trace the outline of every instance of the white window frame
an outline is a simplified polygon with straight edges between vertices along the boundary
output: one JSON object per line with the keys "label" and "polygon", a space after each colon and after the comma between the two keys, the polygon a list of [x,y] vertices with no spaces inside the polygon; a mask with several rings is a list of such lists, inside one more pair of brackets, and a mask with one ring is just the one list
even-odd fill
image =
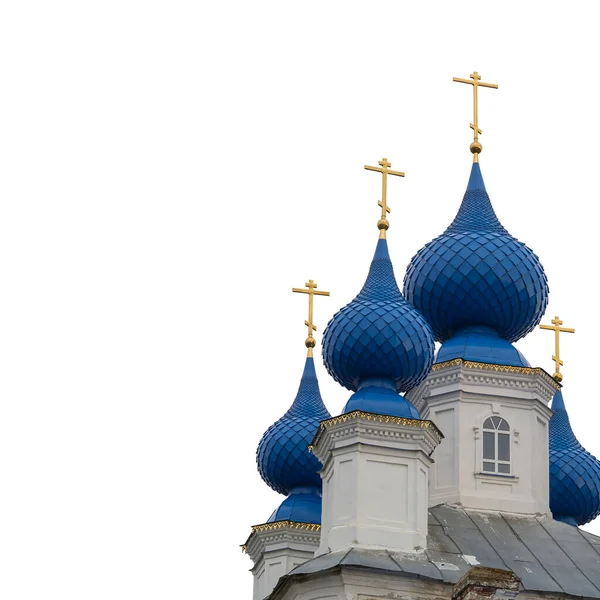
{"label": "white window frame", "polygon": [[[488,417],[483,421],[482,428],[481,446],[482,456],[482,473],[487,474],[504,476],[508,476],[512,475],[512,465],[511,461],[512,453],[511,445],[512,437],[509,422],[499,415],[493,415]],[[485,458],[484,443],[486,433],[490,433],[494,434],[494,458]],[[499,436],[508,436],[508,460],[499,460]],[[499,465],[508,465],[508,472],[502,472],[499,469]],[[487,469],[485,465],[490,463],[493,464],[493,470]],[[502,423],[506,424],[507,429],[499,429]],[[497,425],[493,423],[495,419],[499,419]],[[489,421],[491,426],[485,426]]]}

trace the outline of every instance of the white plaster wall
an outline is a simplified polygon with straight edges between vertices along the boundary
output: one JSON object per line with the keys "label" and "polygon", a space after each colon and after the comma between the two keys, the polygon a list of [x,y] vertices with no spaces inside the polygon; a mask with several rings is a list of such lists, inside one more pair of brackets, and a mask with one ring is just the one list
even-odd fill
{"label": "white plaster wall", "polygon": [[[540,452],[538,448],[549,448],[549,423],[545,419],[538,416],[536,420],[536,426],[537,438],[531,447],[533,468],[535,473],[549,473],[550,466],[549,463],[549,451],[544,451]],[[549,476],[544,478],[539,478],[533,486],[533,490],[534,496],[538,502],[545,505],[549,505]],[[549,506],[546,512],[550,513]]]}
{"label": "white plaster wall", "polygon": [[346,568],[341,572],[326,575],[318,574],[307,580],[294,583],[277,595],[276,600],[399,600],[403,599],[418,600],[450,600],[452,592],[452,585],[448,584],[409,577],[396,576],[385,573],[369,572],[354,568]]}
{"label": "white plaster wall", "polygon": [[[432,468],[429,507],[442,503],[459,503],[468,508],[530,514],[549,513],[548,424],[551,412],[541,400],[523,394],[521,389],[489,384],[469,385],[462,381],[430,390],[424,417],[433,420],[446,437],[436,449],[433,456],[435,462]],[[510,425],[511,471],[510,476],[482,474],[482,427],[484,420],[493,415],[502,416]]]}
{"label": "white plaster wall", "polygon": [[444,438],[434,453],[434,463],[431,470],[433,488],[437,490],[439,494],[456,494],[458,487],[458,459],[459,455],[457,423],[460,407],[457,401],[437,408],[432,419],[444,434]]}
{"label": "white plaster wall", "polygon": [[308,552],[287,547],[284,547],[268,551],[263,554],[252,570],[254,577],[253,596],[253,600],[262,600],[270,594],[281,577],[308,560],[314,556],[314,552],[310,551]]}
{"label": "white plaster wall", "polygon": [[323,485],[323,514],[321,534],[321,545],[317,554],[344,549],[351,546],[382,547],[410,552],[419,551],[426,546],[427,526],[427,505],[429,457],[414,443],[408,443],[406,449],[396,442],[387,446],[382,442],[378,445],[356,441],[350,445],[346,439],[343,446],[331,449],[331,454],[322,471]]}
{"label": "white plaster wall", "polygon": [[[277,593],[273,600],[437,600],[451,600],[453,586],[449,583],[380,572],[372,572],[355,568],[345,568],[340,572],[325,574],[317,574],[292,583]],[[517,596],[517,600],[562,600],[576,597],[559,594],[540,592],[522,591]]]}

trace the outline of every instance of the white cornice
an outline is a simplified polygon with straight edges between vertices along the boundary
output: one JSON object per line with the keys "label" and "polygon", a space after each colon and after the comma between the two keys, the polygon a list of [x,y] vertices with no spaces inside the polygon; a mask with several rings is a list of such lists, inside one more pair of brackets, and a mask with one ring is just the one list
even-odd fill
{"label": "white cornice", "polygon": [[288,521],[277,521],[277,522],[254,526],[250,535],[246,543],[242,546],[242,550],[256,563],[266,552],[275,547],[279,548],[285,545],[300,545],[314,547],[314,551],[318,546],[320,541],[321,531],[321,526],[317,524],[304,523]]}
{"label": "white cornice", "polygon": [[432,421],[428,421],[354,411],[322,422],[310,449],[323,465],[326,462],[333,447],[338,447],[354,443],[370,443],[380,446],[392,446],[398,449],[422,450],[428,457],[444,437]]}
{"label": "white cornice", "polygon": [[536,398],[547,405],[550,401],[560,386],[547,372],[540,368],[519,367],[499,365],[454,359],[455,360],[435,364],[427,379],[405,395],[419,411],[424,413],[428,400],[432,395],[439,396],[460,390],[465,393],[466,389],[474,393],[495,396],[514,396],[518,398]]}

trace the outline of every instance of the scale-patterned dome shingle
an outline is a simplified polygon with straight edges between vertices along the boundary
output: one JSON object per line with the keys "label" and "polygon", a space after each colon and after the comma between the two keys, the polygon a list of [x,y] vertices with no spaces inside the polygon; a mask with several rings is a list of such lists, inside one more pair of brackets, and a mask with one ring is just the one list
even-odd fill
{"label": "scale-patterned dome shingle", "polygon": [[442,342],[448,339],[458,330],[469,326],[480,325],[491,327],[505,340],[514,342],[533,330],[541,319],[547,305],[549,292],[546,275],[538,258],[532,250],[509,234],[496,217],[483,181],[478,163],[474,163],[467,189],[460,208],[454,220],[444,233],[425,245],[412,259],[408,266],[404,281],[404,295],[425,317],[431,325],[436,340]]}
{"label": "scale-patterned dome shingle", "polygon": [[581,445],[572,431],[561,391],[556,391],[551,408],[555,411],[550,421],[549,430],[550,470],[550,507],[555,519],[575,525],[584,525],[600,515],[600,462]]}
{"label": "scale-patterned dome shingle", "polygon": [[431,329],[421,314],[403,298],[396,282],[385,239],[380,239],[364,287],[355,299],[339,311],[328,324],[323,336],[323,353],[325,365],[329,373],[338,383],[355,392],[364,380],[376,378],[391,380],[398,392],[406,391],[425,378],[433,363],[434,343]]}
{"label": "scale-patterned dome shingle", "polygon": [[323,403],[320,393],[313,358],[308,356],[296,398],[288,411],[265,432],[257,448],[257,464],[260,475],[271,488],[280,493],[287,495],[295,488],[308,487],[321,488],[321,479],[318,473],[321,466],[315,456],[309,453],[308,449],[321,421],[331,417]]}

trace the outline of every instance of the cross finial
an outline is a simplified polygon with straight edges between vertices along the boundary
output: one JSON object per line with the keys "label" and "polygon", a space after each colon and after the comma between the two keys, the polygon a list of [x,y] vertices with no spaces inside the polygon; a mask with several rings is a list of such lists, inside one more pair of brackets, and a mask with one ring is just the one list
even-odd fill
{"label": "cross finial", "polygon": [[387,204],[387,174],[391,175],[404,177],[406,173],[390,170],[391,164],[385,157],[378,163],[381,167],[377,167],[365,165],[365,169],[382,173],[382,198],[378,202],[378,204],[382,210],[380,219],[377,224],[378,228],[380,231],[380,238],[385,239],[386,235],[386,231],[389,227],[389,222],[386,217],[390,210]]}
{"label": "cross finial", "polygon": [[478,86],[498,89],[498,85],[496,84],[485,83],[480,81],[481,77],[475,70],[470,76],[470,80],[459,78],[453,78],[454,81],[473,85],[473,95],[474,117],[473,121],[470,125],[474,133],[474,140],[471,145],[470,149],[474,156],[474,162],[478,162],[478,155],[481,151],[482,147],[478,140],[478,135],[482,133],[478,126]]}
{"label": "cross finial", "polygon": [[316,331],[316,327],[313,323],[313,299],[314,295],[329,296],[330,292],[320,291],[316,291],[317,285],[313,280],[309,280],[304,286],[308,289],[296,288],[292,288],[292,292],[308,294],[309,298],[309,313],[308,320],[305,320],[305,324],[308,328],[308,336],[304,343],[308,349],[307,357],[312,357],[313,355],[312,349],[315,347],[316,343],[312,333]]}
{"label": "cross finial", "polygon": [[559,382],[564,378],[560,372],[560,367],[565,363],[560,359],[559,348],[559,336],[561,332],[568,333],[575,333],[575,329],[561,327],[563,321],[557,316],[551,321],[552,325],[540,325],[540,329],[551,330],[555,332],[555,355],[552,356],[552,360],[555,362],[556,370],[553,376],[555,380]]}

